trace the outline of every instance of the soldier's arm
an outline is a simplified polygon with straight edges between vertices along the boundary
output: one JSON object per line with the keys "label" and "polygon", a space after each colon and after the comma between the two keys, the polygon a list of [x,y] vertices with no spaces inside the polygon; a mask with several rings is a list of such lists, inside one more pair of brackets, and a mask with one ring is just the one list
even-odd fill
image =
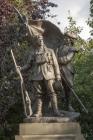
{"label": "soldier's arm", "polygon": [[[68,46],[62,46],[62,49],[59,49],[58,56],[58,62],[59,64],[63,64],[63,65],[68,63],[71,62],[76,53],[80,52],[79,51],[79,49],[77,48],[72,47]],[[59,54],[62,50],[62,54],[60,56]]]}
{"label": "soldier's arm", "polygon": [[33,31],[33,29],[30,25],[26,24],[27,29],[28,31],[28,35],[29,33],[30,37],[33,37],[35,35]]}
{"label": "soldier's arm", "polygon": [[22,67],[21,68],[22,73],[23,72],[30,69],[30,68],[32,64],[32,56],[31,53],[28,59],[27,64],[26,64]]}
{"label": "soldier's arm", "polygon": [[58,57],[58,60],[59,64],[66,64],[72,61],[73,58],[75,54],[74,52],[71,52],[66,55],[67,56]]}
{"label": "soldier's arm", "polygon": [[61,79],[59,67],[57,59],[55,54],[53,50],[52,51],[53,62],[54,68],[55,76],[57,80],[60,80]]}

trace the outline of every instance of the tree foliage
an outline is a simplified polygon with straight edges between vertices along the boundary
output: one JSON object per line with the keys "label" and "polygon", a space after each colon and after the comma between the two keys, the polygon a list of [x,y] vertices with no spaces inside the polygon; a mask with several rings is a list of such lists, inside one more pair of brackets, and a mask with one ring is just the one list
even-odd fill
{"label": "tree foliage", "polygon": [[74,85],[74,89],[76,93],[79,97],[80,99],[86,107],[88,109],[89,113],[90,114],[85,114],[80,105],[76,100],[74,97],[73,104],[75,108],[78,112],[81,112],[81,116],[79,121],[80,121],[82,129],[83,135],[84,133],[85,138],[90,140],[91,136],[93,138],[92,136],[93,132],[93,126],[91,122],[93,122],[93,118],[92,114],[93,110],[92,108],[93,104],[93,96],[92,92],[93,84],[93,70],[92,66],[93,52],[93,39],[91,39],[87,41],[83,40],[79,35],[81,33],[82,29],[82,28],[77,26],[76,22],[70,14],[68,17],[68,19],[69,23],[67,27],[66,26],[66,31],[72,32],[76,34],[78,38],[77,39],[74,47],[79,48],[83,45],[83,46],[85,49],[85,51],[83,52],[78,53],[74,58],[73,64],[75,68],[75,74]]}
{"label": "tree foliage", "polygon": [[77,38],[75,42],[74,47],[79,48],[83,45],[85,48],[87,45],[85,41],[85,40],[80,37],[80,33],[82,32],[83,28],[79,26],[77,26],[77,24],[73,17],[70,15],[70,11],[68,11],[69,16],[67,17],[68,21],[68,25],[65,29],[65,33],[66,32],[74,33],[75,34]]}
{"label": "tree foliage", "polygon": [[[88,23],[89,26],[93,29],[93,0],[90,0],[90,18],[89,18],[87,23]],[[93,34],[93,30],[91,30],[90,34],[91,33],[92,36]]]}
{"label": "tree foliage", "polygon": [[67,17],[69,25],[68,23],[68,25],[65,29],[65,32],[67,32],[67,31],[75,33],[77,35],[79,35],[83,29],[81,28],[83,27],[77,26],[76,22],[70,14],[70,11],[68,11],[69,16]]}
{"label": "tree foliage", "polygon": [[92,137],[93,131],[93,127],[92,123],[93,121],[92,117],[93,119],[92,113],[93,115],[93,93],[92,95],[93,85],[92,87],[93,83],[93,70],[92,66],[93,52],[92,53],[91,49],[87,48],[86,51],[81,54],[79,54],[76,56],[74,64],[76,73],[75,75],[75,79],[74,86],[76,92],[79,97],[88,110],[89,111],[88,114],[85,114],[79,104],[75,102],[73,103],[75,107],[76,107],[79,112],[81,112],[80,123],[81,123],[82,131],[84,134],[86,139],[89,139],[87,138]]}

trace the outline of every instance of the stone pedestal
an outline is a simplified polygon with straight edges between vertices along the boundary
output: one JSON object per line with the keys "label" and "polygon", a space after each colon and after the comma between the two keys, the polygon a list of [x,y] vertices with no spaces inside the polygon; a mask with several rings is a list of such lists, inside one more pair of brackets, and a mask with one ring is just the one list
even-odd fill
{"label": "stone pedestal", "polygon": [[[43,123],[39,122],[35,123],[33,122],[27,123],[27,120],[25,120],[25,123],[21,124],[20,123],[19,130],[19,135],[15,136],[15,140],[84,140],[84,138],[82,134],[81,133],[81,129],[79,123],[75,122],[72,122],[67,119],[59,117],[60,118],[52,117],[54,118],[48,117],[50,118],[46,117],[48,118],[42,118],[38,120],[42,120],[42,122]],[[50,121],[51,119],[56,121],[53,122]],[[31,118],[31,120],[33,120],[36,118]],[[45,119],[46,121],[47,122],[43,122]],[[58,120],[60,121],[57,122],[57,120]],[[48,123],[47,121],[48,119]]]}

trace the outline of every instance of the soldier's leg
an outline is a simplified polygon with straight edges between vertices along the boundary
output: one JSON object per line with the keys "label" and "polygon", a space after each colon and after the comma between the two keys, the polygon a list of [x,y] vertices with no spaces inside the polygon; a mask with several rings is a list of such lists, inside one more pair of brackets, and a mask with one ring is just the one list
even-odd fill
{"label": "soldier's leg", "polygon": [[36,98],[36,110],[34,114],[32,115],[35,117],[41,117],[42,115],[42,92],[41,81],[34,81],[33,84],[35,94]]}
{"label": "soldier's leg", "polygon": [[72,91],[70,87],[69,89],[68,92],[69,90],[67,97],[67,103],[68,111],[73,112],[75,111],[73,107],[72,106]]}
{"label": "soldier's leg", "polygon": [[68,83],[66,83],[63,79],[62,82],[65,94],[66,108],[67,110],[72,112],[73,111],[75,110],[73,109],[71,101],[72,97],[72,89],[71,91],[72,85],[68,85]]}
{"label": "soldier's leg", "polygon": [[46,85],[48,93],[50,97],[51,103],[53,110],[54,115],[57,116],[61,116],[61,115],[58,109],[57,96],[54,90],[53,86],[54,80],[48,80],[47,82],[46,80]]}

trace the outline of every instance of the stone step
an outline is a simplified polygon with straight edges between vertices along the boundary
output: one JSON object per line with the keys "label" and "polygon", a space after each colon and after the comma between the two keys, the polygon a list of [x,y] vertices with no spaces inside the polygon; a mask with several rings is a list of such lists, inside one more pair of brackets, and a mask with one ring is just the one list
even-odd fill
{"label": "stone step", "polygon": [[[75,140],[76,136],[72,134],[68,134],[70,135],[25,135],[15,136],[15,140]],[[79,139],[78,138],[78,140],[79,140]]]}
{"label": "stone step", "polygon": [[81,129],[79,124],[76,122],[71,122],[67,123],[26,123],[20,124],[19,133],[19,135],[51,135],[55,134],[58,135],[62,134],[60,135],[65,134],[79,134],[81,133]]}
{"label": "stone step", "polygon": [[81,134],[82,135],[77,135],[75,140],[85,140],[84,136]]}

